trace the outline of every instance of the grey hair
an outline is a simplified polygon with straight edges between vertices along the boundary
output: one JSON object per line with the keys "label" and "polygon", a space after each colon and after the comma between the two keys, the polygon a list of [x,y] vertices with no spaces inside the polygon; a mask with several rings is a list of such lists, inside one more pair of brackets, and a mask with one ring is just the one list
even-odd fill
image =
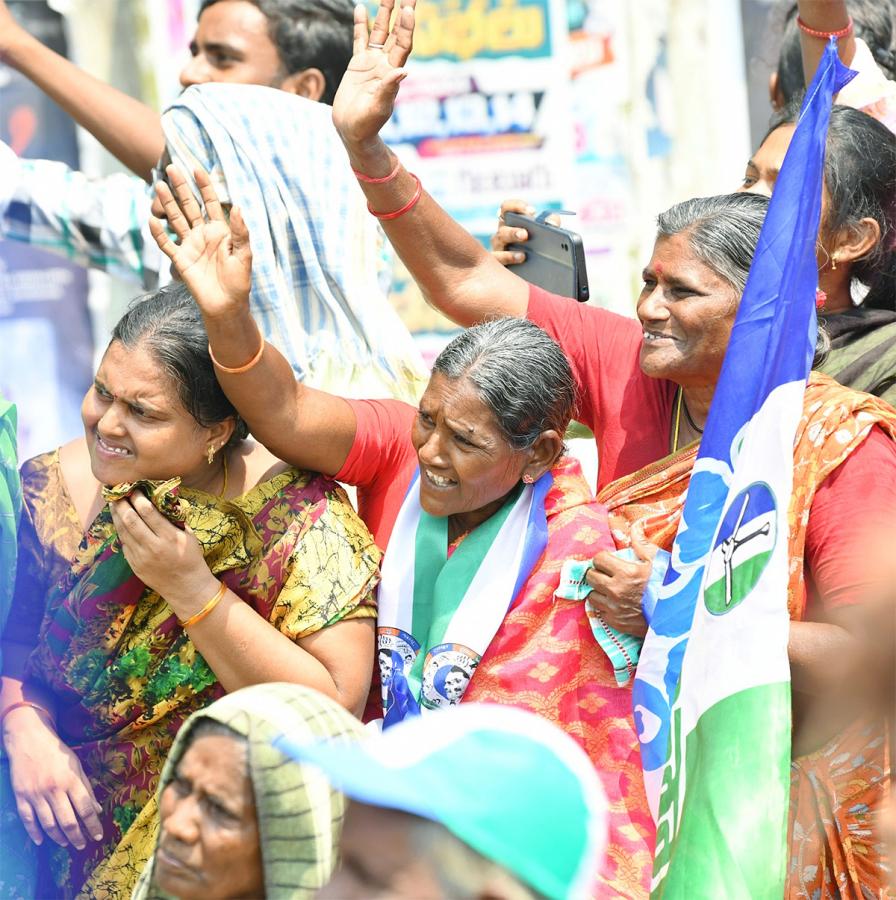
{"label": "grey hair", "polygon": [[769,202],[766,196],[748,193],[737,193],[687,200],[674,206],[659,215],[657,221],[657,237],[669,237],[684,233],[692,250],[699,259],[740,293],[743,292]]}
{"label": "grey hair", "polygon": [[543,431],[553,429],[562,436],[575,411],[576,399],[575,384],[569,362],[556,342],[538,326],[523,318],[501,318],[482,323],[464,331],[438,355],[432,370],[452,379],[468,378],[495,418],[511,446],[518,450],[532,446]]}
{"label": "grey hair", "polygon": [[[720,277],[736,289],[739,295],[743,292],[763,223],[768,209],[769,199],[763,195],[748,193],[734,193],[685,201],[674,206],[659,215],[657,237],[669,237],[684,233],[694,254]],[[814,363],[815,368],[822,364],[831,348],[830,338],[822,322],[819,322]]]}

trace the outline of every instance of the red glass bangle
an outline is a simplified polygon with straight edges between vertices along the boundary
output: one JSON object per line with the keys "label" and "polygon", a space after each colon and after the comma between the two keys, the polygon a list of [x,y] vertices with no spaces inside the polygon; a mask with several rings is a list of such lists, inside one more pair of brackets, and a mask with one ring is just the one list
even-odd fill
{"label": "red glass bangle", "polygon": [[393,212],[383,213],[375,211],[368,201],[368,211],[377,218],[381,220],[390,220],[398,218],[413,208],[419,200],[422,194],[422,185],[419,178],[412,173],[409,173],[416,183],[416,189],[410,200],[401,208]]}
{"label": "red glass bangle", "polygon": [[797,20],[797,24],[800,30],[809,35],[821,39],[828,39],[832,37],[841,38],[849,34],[853,29],[853,18],[849,17],[847,25],[838,30],[832,31],[822,31],[814,29],[806,25],[798,15]]}
{"label": "red glass bangle", "polygon": [[352,169],[353,173],[358,180],[367,184],[383,184],[388,183],[396,178],[401,168],[401,162],[396,159],[396,163],[393,169],[388,175],[381,177],[372,177]]}

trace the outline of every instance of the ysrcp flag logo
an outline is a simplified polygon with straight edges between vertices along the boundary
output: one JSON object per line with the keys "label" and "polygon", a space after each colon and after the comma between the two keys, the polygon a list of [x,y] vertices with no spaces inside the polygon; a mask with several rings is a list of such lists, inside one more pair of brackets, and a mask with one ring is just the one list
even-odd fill
{"label": "ysrcp flag logo", "polygon": [[791,721],[788,594],[790,565],[802,565],[801,550],[791,550],[788,515],[793,486],[793,442],[803,412],[805,387],[816,341],[815,292],[817,284],[816,239],[820,217],[825,139],[832,98],[853,75],[841,65],[832,41],[808,91],[765,218],[691,476],[668,571],[642,649],[633,694],[648,799],[657,824],[652,893],[654,900],[714,900],[720,896],[772,900],[784,896],[788,861],[787,836]]}
{"label": "ysrcp flag logo", "polygon": [[708,610],[715,615],[724,615],[740,604],[754,588],[768,563],[775,545],[776,533],[776,505],[774,496],[768,484],[757,482],[737,494],[726,510],[716,537],[707,568],[704,593],[704,601]]}

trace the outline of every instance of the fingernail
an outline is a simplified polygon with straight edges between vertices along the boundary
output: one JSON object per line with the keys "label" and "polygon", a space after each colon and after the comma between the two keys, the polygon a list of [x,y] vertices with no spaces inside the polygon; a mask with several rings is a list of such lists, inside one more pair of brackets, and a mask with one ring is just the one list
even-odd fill
{"label": "fingernail", "polygon": [[521,229],[515,230],[515,237],[522,240],[526,239],[527,235],[526,231]]}
{"label": "fingernail", "polygon": [[520,252],[514,252],[513,257],[514,261],[518,262],[522,262],[524,259],[524,254]]}
{"label": "fingernail", "polygon": [[92,836],[95,841],[99,841],[102,839],[103,835],[102,831],[97,831],[92,834]]}
{"label": "fingernail", "polygon": [[535,211],[534,207],[528,206],[525,209],[525,214],[529,216],[533,216],[535,215]]}

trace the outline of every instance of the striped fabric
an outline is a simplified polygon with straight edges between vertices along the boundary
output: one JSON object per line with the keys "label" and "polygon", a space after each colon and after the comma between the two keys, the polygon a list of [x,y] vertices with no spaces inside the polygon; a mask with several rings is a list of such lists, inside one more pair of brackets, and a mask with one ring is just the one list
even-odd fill
{"label": "striped fabric", "polygon": [[150,197],[148,185],[140,178],[118,173],[104,178],[90,178],[59,161],[19,159],[5,143],[0,142],[0,238],[21,242],[52,252],[80,265],[98,269],[149,290],[168,280],[168,264],[148,231]]}
{"label": "striped fabric", "polygon": [[315,387],[353,397],[394,397],[415,402],[426,381],[420,354],[378,282],[382,244],[377,222],[370,214],[332,122],[330,108],[283,91],[254,85],[210,84],[188,88],[161,117],[170,158],[188,175],[197,165],[210,172],[223,202],[240,206],[249,229],[253,255],[251,306],[264,334],[289,359],[298,378]]}
{"label": "striped fabric", "polygon": [[832,348],[819,369],[845,386],[873,394],[896,406],[896,311],[860,308],[825,318],[824,325],[831,338]]}
{"label": "striped fabric", "polygon": [[[589,598],[593,590],[586,580],[586,574],[592,563],[591,559],[582,560],[568,559],[562,563],[559,585],[554,593],[554,597],[563,600],[584,601],[589,623],[597,643],[608,657],[613,668],[615,680],[621,686],[626,685],[634,675],[644,639],[623,633],[607,624]],[[634,558],[634,552],[629,549],[616,554],[628,553],[624,558]]]}
{"label": "striped fabric", "polygon": [[[276,749],[273,742],[284,735],[298,744],[320,739],[355,738],[363,731],[360,723],[334,701],[309,688],[291,684],[261,684],[233,692],[192,716],[180,730],[169,754],[159,785],[159,796],[173,777],[179,760],[188,747],[190,731],[203,717],[220,721],[248,739],[250,774],[256,803],[267,900],[310,898],[328,881],[336,862],[345,800],[317,769],[303,766]],[[151,858],[134,892],[132,900],[164,900],[167,896],[154,884]]]}

